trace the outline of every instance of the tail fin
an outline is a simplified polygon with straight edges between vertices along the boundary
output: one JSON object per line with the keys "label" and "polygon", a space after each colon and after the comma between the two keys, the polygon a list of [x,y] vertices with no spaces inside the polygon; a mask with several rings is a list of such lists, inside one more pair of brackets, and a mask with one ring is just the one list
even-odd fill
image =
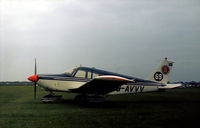
{"label": "tail fin", "polygon": [[151,73],[147,79],[148,80],[160,83],[167,84],[169,75],[170,73],[174,62],[166,60],[168,59],[166,57],[165,60],[163,60],[159,66]]}

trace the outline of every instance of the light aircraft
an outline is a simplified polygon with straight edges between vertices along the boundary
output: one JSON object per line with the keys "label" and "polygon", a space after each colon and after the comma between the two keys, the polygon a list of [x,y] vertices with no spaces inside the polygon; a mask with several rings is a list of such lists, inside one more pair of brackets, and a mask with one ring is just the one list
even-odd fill
{"label": "light aircraft", "polygon": [[168,77],[171,71],[174,62],[168,61],[166,57],[161,63],[149,76],[146,80],[134,77],[111,72],[94,68],[86,67],[77,67],[70,70],[64,73],[60,74],[37,74],[36,59],[35,62],[35,74],[27,78],[34,83],[34,97],[36,97],[36,84],[45,90],[50,92],[50,94],[45,96],[41,99],[44,102],[48,102],[56,100],[61,98],[61,96],[57,96],[52,92],[64,92],[75,93],[79,94],[75,98],[76,100],[87,101],[104,101],[105,98],[102,96],[108,95],[125,94],[132,93],[147,92],[158,91],[159,89],[172,88],[172,87],[167,85]]}

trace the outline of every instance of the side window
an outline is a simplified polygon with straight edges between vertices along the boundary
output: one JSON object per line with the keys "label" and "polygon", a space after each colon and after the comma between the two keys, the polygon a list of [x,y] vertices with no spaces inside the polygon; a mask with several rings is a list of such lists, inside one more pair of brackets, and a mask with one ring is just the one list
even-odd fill
{"label": "side window", "polygon": [[87,78],[91,79],[92,77],[92,73],[90,72],[87,73]]}
{"label": "side window", "polygon": [[100,75],[98,74],[93,72],[93,78],[98,77]]}
{"label": "side window", "polygon": [[86,72],[82,70],[78,70],[75,75],[75,77],[80,77],[85,78],[86,76]]}

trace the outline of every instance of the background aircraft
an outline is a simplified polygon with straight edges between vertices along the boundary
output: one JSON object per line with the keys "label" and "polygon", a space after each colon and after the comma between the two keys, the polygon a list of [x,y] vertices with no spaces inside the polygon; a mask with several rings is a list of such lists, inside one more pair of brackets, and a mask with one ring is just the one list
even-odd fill
{"label": "background aircraft", "polygon": [[44,102],[54,101],[56,99],[60,99],[62,96],[57,96],[52,93],[55,92],[64,92],[75,93],[79,94],[74,98],[78,100],[97,101],[104,101],[104,97],[101,96],[108,95],[124,94],[131,93],[158,91],[162,86],[162,89],[167,88],[172,88],[167,85],[168,78],[172,67],[174,62],[168,61],[166,57],[161,63],[149,76],[146,80],[134,77],[111,72],[94,68],[84,67],[77,67],[72,69],[67,72],[60,74],[37,74],[36,59],[35,62],[35,75],[28,77],[28,80],[34,82],[34,97],[36,97],[36,84],[45,90],[50,92],[50,94],[45,96],[41,99]]}

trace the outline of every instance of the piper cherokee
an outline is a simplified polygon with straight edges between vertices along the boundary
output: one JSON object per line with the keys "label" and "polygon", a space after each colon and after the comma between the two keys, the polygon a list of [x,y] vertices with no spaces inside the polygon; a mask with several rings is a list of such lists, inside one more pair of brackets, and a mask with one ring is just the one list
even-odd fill
{"label": "piper cherokee", "polygon": [[172,88],[167,86],[168,77],[170,73],[174,62],[168,61],[166,57],[161,63],[149,76],[146,80],[130,76],[124,75],[103,70],[94,68],[86,67],[77,67],[70,70],[64,73],[58,74],[37,74],[36,58],[35,61],[35,74],[27,78],[34,83],[34,98],[36,98],[36,85],[37,85],[45,90],[50,92],[50,94],[45,96],[41,99],[44,102],[51,102],[56,100],[61,99],[62,96],[57,96],[52,92],[63,92],[74,93],[78,94],[75,98],[76,100],[87,101],[93,101],[95,102],[104,101],[104,96],[107,95],[125,94],[132,93],[147,92],[158,91],[159,89]]}

